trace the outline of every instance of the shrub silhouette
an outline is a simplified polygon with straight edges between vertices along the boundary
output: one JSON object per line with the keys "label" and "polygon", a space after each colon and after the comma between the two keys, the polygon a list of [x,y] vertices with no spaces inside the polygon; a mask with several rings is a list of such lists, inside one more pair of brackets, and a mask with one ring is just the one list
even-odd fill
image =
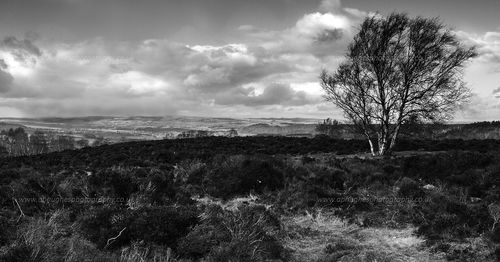
{"label": "shrub silhouette", "polygon": [[219,206],[211,205],[206,208],[202,215],[202,222],[191,231],[179,244],[178,250],[183,256],[193,258],[207,257],[209,261],[262,261],[266,259],[273,259],[280,258],[282,247],[277,241],[276,236],[280,229],[280,222],[272,213],[261,206],[241,206],[235,210],[224,210]]}
{"label": "shrub silhouette", "polygon": [[[80,229],[83,234],[100,248],[106,247],[110,249],[115,249],[127,245],[136,240],[152,244],[165,245],[170,247],[174,247],[178,239],[184,236],[188,233],[190,228],[196,224],[198,220],[198,214],[196,208],[188,206],[184,207],[167,207],[152,207],[142,208],[135,210],[127,210],[105,207],[94,209],[80,219]],[[107,240],[119,234],[124,228],[123,233],[110,246]]]}
{"label": "shrub silhouette", "polygon": [[187,206],[185,207],[157,207],[140,209],[132,213],[134,216],[127,228],[131,239],[136,240],[141,240],[145,242],[160,245],[164,245],[170,247],[175,247],[177,240],[186,235],[189,231],[198,221],[198,213],[196,208]]}
{"label": "shrub silhouette", "polygon": [[415,198],[423,198],[425,195],[425,193],[418,183],[410,178],[404,177],[399,184],[399,192],[398,192],[402,197]]}
{"label": "shrub silhouette", "polygon": [[419,226],[418,233],[424,235],[433,240],[442,239],[447,239],[447,240],[459,238],[476,237],[487,230],[491,224],[488,215],[487,205],[479,205],[467,204],[439,193],[436,193],[431,196],[431,201],[419,204],[415,212],[420,213],[420,219],[415,213],[414,218],[416,218],[413,222]]}
{"label": "shrub silhouette", "polygon": [[223,157],[214,160],[209,173],[204,177],[203,186],[210,195],[227,199],[234,196],[247,194],[251,192],[261,193],[266,190],[276,190],[283,187],[283,174],[277,167],[278,163],[271,158],[259,156],[255,157],[251,157],[239,155],[240,156]]}

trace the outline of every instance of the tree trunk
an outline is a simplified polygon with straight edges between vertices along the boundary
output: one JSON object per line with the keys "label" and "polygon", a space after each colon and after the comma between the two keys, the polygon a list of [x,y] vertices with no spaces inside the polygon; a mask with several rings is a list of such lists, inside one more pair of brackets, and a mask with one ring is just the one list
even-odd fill
{"label": "tree trunk", "polygon": [[389,149],[391,152],[396,144],[400,129],[401,124],[397,124],[397,125],[395,129],[393,135],[392,133],[391,142],[389,148]]}
{"label": "tree trunk", "polygon": [[371,137],[366,127],[367,126],[363,126],[363,130],[364,134],[368,141],[370,148],[370,149],[372,156],[375,156],[376,154],[373,142]]}
{"label": "tree trunk", "polygon": [[368,140],[369,143],[372,156],[375,156],[376,155],[373,143],[371,139],[369,137]]}
{"label": "tree trunk", "polygon": [[382,156],[387,155],[389,146],[388,141],[388,132],[386,131],[380,134],[379,133],[378,146],[378,155]]}
{"label": "tree trunk", "polygon": [[379,143],[379,155],[382,156],[387,155],[388,151],[388,146],[387,139],[383,138]]}

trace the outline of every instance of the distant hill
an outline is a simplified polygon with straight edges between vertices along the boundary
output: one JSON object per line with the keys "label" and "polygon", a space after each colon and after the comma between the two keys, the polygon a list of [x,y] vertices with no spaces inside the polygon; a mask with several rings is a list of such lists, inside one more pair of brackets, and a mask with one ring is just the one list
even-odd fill
{"label": "distant hill", "polygon": [[278,125],[274,125],[263,123],[258,123],[260,124],[255,124],[237,129],[240,134],[246,134],[259,135],[263,134],[276,135],[282,135],[284,136],[294,134],[307,134],[314,135],[317,133],[315,130],[316,125],[312,124],[292,124]]}

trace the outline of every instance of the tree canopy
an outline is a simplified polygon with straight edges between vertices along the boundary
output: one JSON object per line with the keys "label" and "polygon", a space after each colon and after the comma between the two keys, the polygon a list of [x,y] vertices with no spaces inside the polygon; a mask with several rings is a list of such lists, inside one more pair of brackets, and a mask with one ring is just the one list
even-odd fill
{"label": "tree canopy", "polygon": [[340,108],[349,120],[356,124],[368,140],[372,154],[386,155],[394,147],[402,125],[407,121],[418,119],[424,121],[437,121],[451,119],[455,110],[470,97],[470,91],[462,80],[462,70],[465,63],[476,55],[475,47],[465,47],[452,32],[437,18],[410,17],[406,14],[394,13],[384,17],[377,16],[367,17],[362,23],[360,29],[348,48],[346,59],[333,74],[323,71],[320,77],[321,85],[326,93],[325,98]]}

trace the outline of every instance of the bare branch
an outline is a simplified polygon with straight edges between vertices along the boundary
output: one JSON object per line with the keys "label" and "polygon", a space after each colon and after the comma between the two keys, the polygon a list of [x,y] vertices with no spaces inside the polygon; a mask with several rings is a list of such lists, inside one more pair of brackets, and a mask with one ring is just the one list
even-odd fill
{"label": "bare branch", "polygon": [[25,217],[25,215],[23,211],[16,198],[13,199],[17,206],[20,212],[20,215],[17,221],[18,223],[19,221],[22,217]]}
{"label": "bare branch", "polygon": [[118,235],[107,240],[107,243],[105,247],[104,247],[105,249],[119,238],[124,231],[125,231],[126,227],[124,227],[119,233]]}
{"label": "bare branch", "polygon": [[384,154],[394,146],[401,124],[411,117],[416,117],[425,121],[432,121],[451,118],[457,107],[469,97],[470,92],[461,80],[463,67],[466,62],[477,55],[475,48],[464,48],[454,35],[437,18],[429,19],[420,17],[410,18],[405,14],[394,13],[384,18],[369,17],[360,25],[360,30],[348,48],[347,59],[332,75],[323,70],[320,78],[322,87],[326,93],[325,99],[333,103],[342,110],[349,119],[359,127],[369,140],[373,137],[377,136],[379,154]]}

